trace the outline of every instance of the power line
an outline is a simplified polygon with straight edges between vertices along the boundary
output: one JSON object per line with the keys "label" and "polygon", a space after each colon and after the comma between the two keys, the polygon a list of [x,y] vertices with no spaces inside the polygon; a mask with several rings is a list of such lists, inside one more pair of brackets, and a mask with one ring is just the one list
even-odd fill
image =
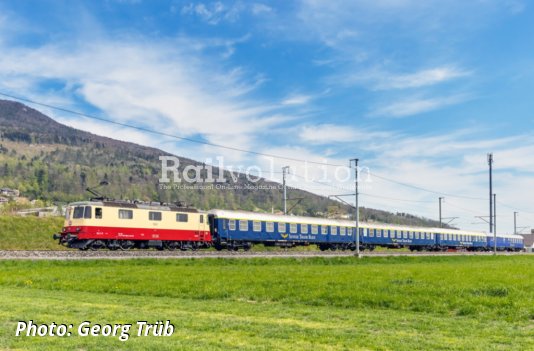
{"label": "power line", "polygon": [[[11,99],[33,104],[76,115],[95,120],[112,124],[123,127],[129,128],[148,133],[167,137],[183,141],[210,146],[259,156],[269,157],[277,159],[285,160],[332,167],[346,167],[345,165],[322,162],[312,161],[289,157],[266,153],[238,148],[185,137],[181,137],[173,134],[162,132],[156,130],[125,123],[114,121],[110,119],[96,116],[65,108],[52,105],[25,98],[12,95],[0,91],[0,95]],[[382,180],[417,190],[449,197],[476,200],[487,200],[482,198],[451,194],[432,190],[411,184],[399,181],[377,174],[373,172],[368,173]],[[391,198],[361,193],[367,196],[387,199],[396,201],[415,202],[426,202],[430,203],[432,201],[423,201]],[[500,203],[504,206],[526,213],[534,214],[533,212],[524,211],[514,207]],[[314,181],[313,182],[323,185],[332,186],[331,184],[321,183]],[[341,188],[333,186],[336,188],[341,189]]]}
{"label": "power line", "polygon": [[345,167],[342,165],[312,161],[289,157],[254,151],[218,144],[191,138],[177,136],[177,135],[166,133],[143,127],[133,125],[126,123],[119,122],[109,119],[88,114],[52,105],[39,102],[25,98],[23,98],[0,92],[0,95],[13,99],[49,108],[68,113],[78,115],[83,117],[100,121],[144,132],[190,142],[215,147],[245,153],[261,156],[304,163],[335,167]]}
{"label": "power line", "polygon": [[402,182],[382,176],[379,175],[373,172],[368,172],[372,175],[380,179],[393,183],[400,185],[418,190],[427,192],[448,197],[461,198],[465,199],[478,200],[483,200],[485,201],[486,199],[476,197],[472,197],[460,195],[456,195],[442,192],[435,191],[407,183]]}

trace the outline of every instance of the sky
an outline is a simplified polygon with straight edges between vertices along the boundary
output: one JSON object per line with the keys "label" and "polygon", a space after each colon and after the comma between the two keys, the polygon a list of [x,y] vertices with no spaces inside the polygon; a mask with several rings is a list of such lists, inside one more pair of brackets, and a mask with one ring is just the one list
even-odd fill
{"label": "sky", "polygon": [[291,166],[287,184],[323,195],[353,193],[352,171],[347,170],[349,159],[358,158],[363,175],[360,181],[360,205],[438,219],[438,197],[443,197],[443,217],[458,217],[451,223],[465,229],[488,230],[488,225],[476,216],[489,216],[488,153],[494,154],[494,191],[497,195],[497,231],[513,232],[513,211],[518,212],[518,227],[534,227],[534,12],[533,3],[519,0],[438,1],[396,0],[205,1],[121,0],[87,1],[0,1],[0,92],[190,139],[292,159],[274,158],[178,140],[104,123],[40,106],[32,106],[59,121],[94,133],[159,148],[178,155],[202,161],[224,157],[225,167],[262,169],[262,176],[279,181],[282,166]]}

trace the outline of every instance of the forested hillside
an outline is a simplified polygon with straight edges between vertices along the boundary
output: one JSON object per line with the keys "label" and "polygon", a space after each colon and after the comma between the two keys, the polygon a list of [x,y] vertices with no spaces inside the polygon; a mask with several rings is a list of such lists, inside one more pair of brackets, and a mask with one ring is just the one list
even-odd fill
{"label": "forested hillside", "polygon": [[[273,185],[276,189],[268,190],[239,189],[234,191],[211,189],[183,189],[163,190],[159,188],[160,167],[159,156],[169,154],[160,150],[99,136],[62,125],[32,108],[16,102],[0,100],[0,187],[7,187],[19,189],[22,195],[32,199],[41,199],[51,202],[67,202],[85,199],[89,196],[84,189],[105,180],[110,184],[101,190],[108,196],[122,199],[170,202],[180,201],[202,209],[218,208],[262,211],[281,210],[282,202],[282,192],[276,188],[277,184],[263,180],[251,184],[242,174],[237,181],[237,185]],[[292,210],[293,214],[315,215],[330,212],[346,214],[350,208],[328,199],[305,191],[293,190],[291,197],[304,199]],[[362,219],[402,224],[436,226],[436,222],[405,214],[394,214],[380,210],[362,209]],[[199,165],[196,161],[180,157],[180,170],[189,165]],[[214,177],[218,175],[219,170],[214,167]]]}

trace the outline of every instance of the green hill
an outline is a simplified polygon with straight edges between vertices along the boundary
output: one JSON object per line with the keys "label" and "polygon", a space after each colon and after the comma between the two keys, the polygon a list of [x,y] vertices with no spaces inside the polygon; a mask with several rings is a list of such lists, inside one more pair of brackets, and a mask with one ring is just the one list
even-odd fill
{"label": "green hill", "polygon": [[[17,102],[0,100],[0,186],[19,189],[22,195],[32,199],[40,199],[50,202],[69,202],[88,198],[85,188],[106,180],[110,183],[105,189],[106,196],[121,199],[166,202],[182,202],[203,209],[217,208],[262,211],[281,211],[283,193],[277,188],[278,184],[262,179],[255,183],[249,182],[243,174],[239,174],[235,185],[240,186],[236,190],[200,189],[160,189],[159,182],[161,167],[159,156],[171,154],[157,149],[103,137],[62,125],[36,110]],[[295,214],[315,216],[329,212],[344,214],[350,211],[348,207],[330,199],[300,190],[291,190],[291,198],[302,198],[301,202],[291,211]],[[363,220],[369,219],[383,222],[414,225],[437,226],[437,222],[405,214],[394,214],[380,210],[362,209],[361,214]],[[181,172],[187,165],[201,165],[199,162],[179,156]],[[255,190],[249,186],[271,186],[275,189]],[[218,176],[220,170],[214,167],[214,177]],[[230,174],[224,170],[226,179],[232,178]]]}

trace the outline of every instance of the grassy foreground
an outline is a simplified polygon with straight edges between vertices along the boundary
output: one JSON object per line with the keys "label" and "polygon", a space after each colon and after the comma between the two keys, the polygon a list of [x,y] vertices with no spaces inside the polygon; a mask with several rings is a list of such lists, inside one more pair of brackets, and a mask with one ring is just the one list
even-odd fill
{"label": "grassy foreground", "polygon": [[[223,350],[227,349],[258,350],[534,350],[534,256],[498,257],[411,257],[365,258],[359,261],[353,258],[150,260],[84,261],[0,261],[0,349],[56,350],[61,349],[98,350],[120,349],[129,350]],[[73,323],[75,327],[85,320],[95,323],[134,323],[139,320],[170,320],[176,327],[172,337],[137,337],[134,332],[128,341],[122,342],[116,337],[53,337],[14,337],[17,321],[31,319],[38,323]]]}
{"label": "grassy foreground", "polygon": [[0,250],[57,250],[64,249],[56,243],[52,238],[52,234],[60,232],[64,222],[64,218],[60,217],[39,218],[32,216],[25,217],[15,216],[0,216]]}

